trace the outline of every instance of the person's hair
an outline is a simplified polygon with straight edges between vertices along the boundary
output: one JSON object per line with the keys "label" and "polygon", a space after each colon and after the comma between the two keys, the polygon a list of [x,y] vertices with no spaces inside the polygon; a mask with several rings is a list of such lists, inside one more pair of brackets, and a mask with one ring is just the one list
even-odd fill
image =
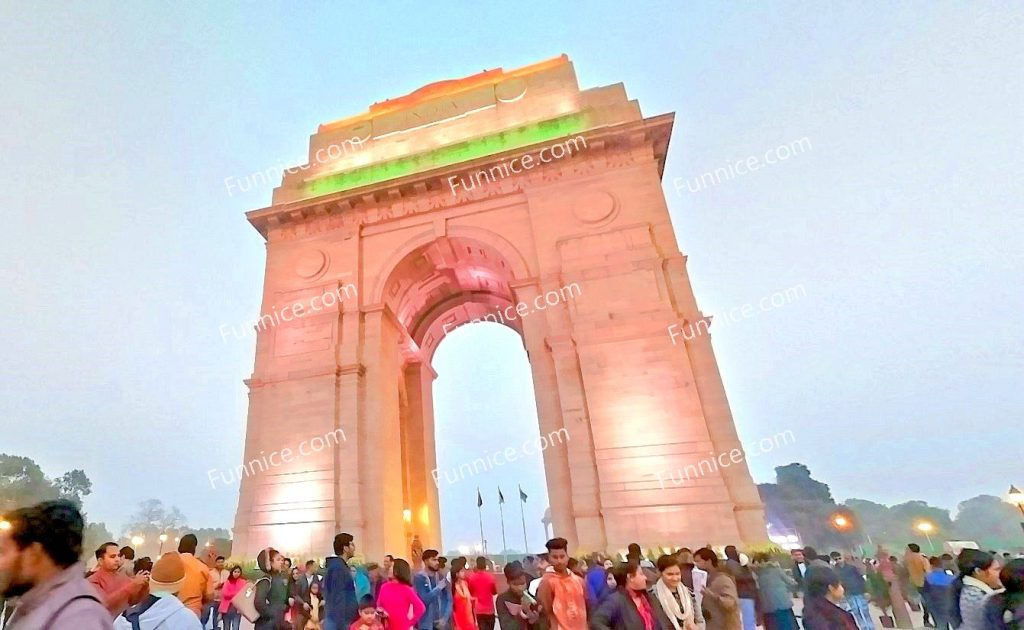
{"label": "person's hair", "polygon": [[944,553],[940,556],[943,561],[949,561],[953,560],[953,556],[948,553]]}
{"label": "person's hair", "polygon": [[895,564],[898,564],[899,559],[895,556],[889,556],[890,563],[891,562]]}
{"label": "person's hair", "polygon": [[359,610],[361,611],[370,608],[375,609],[376,605],[372,595],[367,594],[362,596],[359,602]]}
{"label": "person's hair", "polygon": [[802,551],[804,555],[806,560],[810,561],[816,559],[818,555],[815,549],[809,546],[805,546]]}
{"label": "person's hair", "polygon": [[964,577],[973,576],[975,571],[988,569],[995,560],[992,554],[979,550],[966,548],[961,550],[956,559],[959,575],[953,585],[953,602],[951,618],[954,627],[958,627],[964,623],[960,606],[960,596],[962,592]]}
{"label": "person's hair", "polygon": [[537,561],[542,561],[546,563],[550,563],[549,556],[549,552],[542,552],[537,555]]}
{"label": "person's hair", "polygon": [[393,560],[393,577],[399,582],[408,586],[412,586],[412,574],[410,565],[406,560],[399,558]]}
{"label": "person's hair", "polygon": [[733,560],[739,562],[739,554],[737,548],[733,545],[728,545],[724,548],[724,552],[727,559]]}
{"label": "person's hair", "polygon": [[422,552],[421,559],[424,563],[425,562],[430,559],[439,556],[438,551],[433,549],[428,549]]}
{"label": "person's hair", "polygon": [[94,554],[96,559],[99,560],[105,555],[108,548],[112,546],[117,548],[116,543],[108,541],[102,544],[95,550]]}
{"label": "person's hair", "polygon": [[227,568],[229,577],[231,576],[236,569],[240,571],[240,578],[242,578],[242,571],[243,573],[242,567],[238,564],[232,564]]}
{"label": "person's hair", "polygon": [[478,556],[475,561],[475,565],[478,570],[485,570],[487,567],[487,558],[483,556]]}
{"label": "person's hair", "polygon": [[579,560],[574,557],[570,557],[567,563],[568,569],[572,571],[578,568],[579,564]]}
{"label": "person's hair", "polygon": [[190,533],[181,537],[179,542],[178,549],[178,553],[189,553],[194,555],[198,545],[197,537],[194,534]]}
{"label": "person's hair", "polygon": [[910,551],[915,553],[919,553],[920,551],[920,547],[918,544],[914,543],[909,543],[907,546]]}
{"label": "person's hair", "polygon": [[510,583],[513,581],[520,579],[525,579],[526,574],[520,562],[518,561],[514,561],[503,566],[503,572],[507,582]]}
{"label": "person's hair", "polygon": [[84,523],[81,513],[75,505],[65,499],[40,503],[34,506],[18,509],[6,514],[3,518],[10,524],[9,535],[19,550],[24,549],[33,543],[39,543],[45,552],[56,565],[62,568],[69,567],[77,562],[82,552],[82,538]]}
{"label": "person's hair", "polygon": [[444,556],[438,556],[438,560],[439,566],[443,567],[444,566],[448,563],[448,558]]}
{"label": "person's hair", "polygon": [[936,568],[941,567],[942,563],[942,559],[937,556],[931,556],[929,559],[929,565]]}
{"label": "person's hair", "polygon": [[807,571],[804,578],[804,587],[808,598],[823,597],[828,593],[830,586],[836,586],[840,584],[840,579],[836,571],[830,567],[812,566]]}
{"label": "person's hair", "polygon": [[638,560],[634,558],[630,558],[627,562],[619,563],[612,568],[611,572],[618,588],[625,588],[627,583],[628,577],[635,574],[641,568]]}
{"label": "person's hair", "polygon": [[290,568],[293,564],[292,559],[289,557],[285,557],[284,560],[284,561]]}
{"label": "person's hair", "polygon": [[690,548],[686,547],[683,547],[677,551],[677,554],[686,553],[692,554],[693,552]]}
{"label": "person's hair", "polygon": [[259,569],[265,573],[271,573],[271,564],[275,556],[281,555],[278,551],[271,547],[261,550],[257,556],[257,565]]}
{"label": "person's hair", "polygon": [[679,566],[678,556],[665,554],[660,556],[657,560],[656,565],[659,572],[663,572],[667,569],[673,566]]}
{"label": "person's hair", "polygon": [[545,546],[549,552],[556,550],[560,550],[567,551],[568,547],[568,542],[565,538],[558,537],[550,539],[546,542]]}
{"label": "person's hair", "polygon": [[317,562],[314,560],[307,560],[304,566],[307,568],[311,566],[316,566]]}
{"label": "person's hair", "polygon": [[467,560],[463,557],[458,557],[453,560],[451,564],[451,576],[453,580],[461,570],[465,569],[467,564]]}
{"label": "person's hair", "polygon": [[841,555],[838,551],[834,551],[829,554],[830,558],[837,559],[843,558],[842,557],[842,553]]}
{"label": "person's hair", "polygon": [[703,547],[695,552],[695,557],[708,561],[710,561],[713,567],[718,567],[718,557],[716,553],[711,549],[707,547]]}
{"label": "person's hair", "polygon": [[636,543],[629,543],[627,550],[626,558],[640,558],[642,555],[642,551],[640,545]]}
{"label": "person's hair", "polygon": [[351,544],[354,539],[352,535],[345,532],[335,535],[333,542],[333,550],[337,556],[341,556],[345,547]]}
{"label": "person's hair", "polygon": [[370,561],[372,562],[367,562],[365,566],[366,571],[369,572],[380,568],[380,564]]}
{"label": "person's hair", "polygon": [[128,560],[135,560],[135,553],[133,549],[129,546],[124,546],[119,550],[119,554],[123,557]]}
{"label": "person's hair", "polygon": [[154,563],[150,557],[141,557],[135,561],[133,570],[133,574],[137,574],[147,570],[151,572]]}
{"label": "person's hair", "polygon": [[215,561],[226,560],[226,559],[224,556],[220,555],[215,558]]}
{"label": "person's hair", "polygon": [[1000,572],[1000,580],[1005,588],[1004,592],[995,596],[997,604],[1003,612],[1017,610],[1024,605],[1024,559],[1018,558],[1007,562]]}
{"label": "person's hair", "polygon": [[385,554],[385,556],[384,557],[393,562],[395,558],[394,557],[393,555],[389,554]]}

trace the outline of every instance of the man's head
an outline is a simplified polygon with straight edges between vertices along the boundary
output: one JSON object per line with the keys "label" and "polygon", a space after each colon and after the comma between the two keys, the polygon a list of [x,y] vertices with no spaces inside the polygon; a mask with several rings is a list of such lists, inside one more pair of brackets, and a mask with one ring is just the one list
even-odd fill
{"label": "man's head", "polygon": [[920,547],[918,544],[914,543],[909,543],[907,546],[910,552],[917,553],[921,552],[920,551]]}
{"label": "man's head", "polygon": [[548,561],[557,573],[565,573],[568,569],[568,565],[569,555],[567,550],[568,544],[567,540],[563,538],[557,537],[549,540],[545,545],[548,550]]}
{"label": "man's head", "polygon": [[351,558],[355,552],[355,548],[354,537],[348,533],[343,532],[336,535],[333,542],[333,548],[336,555],[345,559]]}
{"label": "man's head", "polygon": [[437,550],[431,549],[427,549],[422,554],[421,559],[424,565],[428,570],[435,571],[439,570],[439,555]]}
{"label": "man's head", "polygon": [[642,553],[640,545],[636,543],[630,543],[627,548],[627,559],[641,559]]}
{"label": "man's head", "polygon": [[812,561],[818,558],[818,554],[814,548],[809,546],[805,546],[803,550],[803,555],[806,561]]}
{"label": "man's head", "polygon": [[217,556],[215,560],[215,567],[219,572],[225,568],[226,560],[225,556]]}
{"label": "man's head", "polygon": [[528,577],[519,563],[515,561],[504,566],[503,571],[510,590],[513,594],[520,596],[525,592],[528,584]]}
{"label": "man's head", "polygon": [[938,569],[941,570],[943,565],[941,558],[937,556],[933,556],[929,558],[929,565],[932,570]]}
{"label": "man's head", "polygon": [[120,568],[122,561],[120,555],[120,551],[115,542],[105,542],[96,549],[95,554],[97,562],[97,569],[109,572],[115,572]]}
{"label": "man's head", "polygon": [[383,559],[383,563],[382,565],[384,569],[390,571],[391,568],[394,562],[394,557],[390,554],[386,554]]}
{"label": "man's head", "polygon": [[293,562],[291,558],[285,556],[284,561],[285,570],[289,572],[293,566]]}
{"label": "man's head", "polygon": [[799,563],[805,563],[805,558],[803,550],[799,549],[792,549],[791,552],[791,556],[794,562]]}
{"label": "man's head", "polygon": [[84,524],[80,511],[70,501],[59,500],[44,502],[32,507],[19,509],[0,517],[0,597],[14,597],[24,594],[33,587],[77,562],[81,554],[82,536]]}
{"label": "man's head", "polygon": [[135,553],[133,549],[129,546],[125,546],[120,549],[119,554],[123,561],[131,561],[135,559]]}
{"label": "man's head", "polygon": [[482,556],[478,556],[475,561],[475,566],[478,571],[486,571],[488,562],[486,557]]}
{"label": "man's head", "polygon": [[314,560],[307,560],[304,566],[305,572],[306,574],[311,575],[315,574],[317,570],[317,562]]}
{"label": "man's head", "polygon": [[705,571],[710,571],[718,567],[718,558],[716,553],[710,548],[705,547],[698,550],[694,555],[694,562],[697,567],[698,568]]}
{"label": "man's head", "polygon": [[186,553],[194,555],[198,546],[198,542],[197,537],[193,534],[189,533],[181,537],[179,542],[178,549],[178,553]]}
{"label": "man's head", "polygon": [[537,555],[534,564],[535,570],[542,573],[546,571],[546,570],[551,564],[548,552],[544,552]]}

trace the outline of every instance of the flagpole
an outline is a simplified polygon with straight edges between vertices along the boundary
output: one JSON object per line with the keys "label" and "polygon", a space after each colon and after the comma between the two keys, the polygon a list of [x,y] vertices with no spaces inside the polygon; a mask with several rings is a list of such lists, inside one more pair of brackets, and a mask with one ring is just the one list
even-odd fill
{"label": "flagpole", "polygon": [[481,549],[486,556],[485,542],[484,538],[482,518],[482,504],[481,495],[478,487],[478,510],[480,530]]}
{"label": "flagpole", "polygon": [[503,496],[500,491],[500,486],[499,489],[499,498],[502,500],[499,500],[499,511],[500,515],[502,536],[503,550],[503,565],[507,563],[507,547],[503,515]]}
{"label": "flagpole", "polygon": [[527,532],[525,520],[525,515],[523,507],[524,502],[523,498],[523,493],[519,485],[520,501],[520,507],[524,539],[524,554],[529,555],[529,547],[527,539]]}

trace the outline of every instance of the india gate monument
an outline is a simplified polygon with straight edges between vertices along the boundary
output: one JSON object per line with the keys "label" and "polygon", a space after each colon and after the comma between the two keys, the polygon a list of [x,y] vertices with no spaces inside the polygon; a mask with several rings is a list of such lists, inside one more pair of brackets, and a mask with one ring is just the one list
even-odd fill
{"label": "india gate monument", "polygon": [[[645,118],[622,84],[580,89],[571,61],[565,55],[515,70],[494,69],[457,80],[435,82],[404,96],[373,104],[366,112],[322,125],[310,139],[308,163],[288,169],[269,206],[246,214],[267,243],[261,314],[273,314],[273,323],[258,327],[254,369],[250,380],[245,463],[306,440],[332,446],[281,457],[263,472],[241,478],[234,530],[234,553],[252,558],[265,546],[311,555],[327,555],[336,532],[349,531],[365,557],[406,554],[414,535],[426,547],[442,548],[436,469],[432,357],[444,335],[458,325],[488,317],[519,332],[529,358],[541,435],[563,430],[570,438],[543,451],[553,533],[577,551],[623,550],[630,541],[649,547],[766,541],[763,507],[745,462],[709,469],[683,483],[665,482],[664,471],[678,471],[741,447],[708,334],[671,340],[667,326],[708,326],[691,289],[685,256],[680,253],[661,185],[674,117],[672,113]],[[576,283],[581,291],[571,299],[517,318],[517,306]]]}

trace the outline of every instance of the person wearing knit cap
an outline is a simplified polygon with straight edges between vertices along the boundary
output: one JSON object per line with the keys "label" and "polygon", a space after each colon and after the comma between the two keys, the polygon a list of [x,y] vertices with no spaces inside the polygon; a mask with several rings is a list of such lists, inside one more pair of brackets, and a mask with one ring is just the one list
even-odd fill
{"label": "person wearing knit cap", "polygon": [[287,581],[287,574],[284,570],[284,556],[271,547],[261,551],[257,557],[257,565],[265,575],[256,581],[254,603],[256,610],[260,615],[254,624],[255,630],[277,630],[288,627],[284,619],[288,609],[289,591]]}
{"label": "person wearing knit cap", "polygon": [[176,597],[186,580],[186,568],[184,560],[178,552],[167,552],[154,564],[149,579],[149,596],[114,619],[113,630],[202,630],[202,625],[197,616]]}

